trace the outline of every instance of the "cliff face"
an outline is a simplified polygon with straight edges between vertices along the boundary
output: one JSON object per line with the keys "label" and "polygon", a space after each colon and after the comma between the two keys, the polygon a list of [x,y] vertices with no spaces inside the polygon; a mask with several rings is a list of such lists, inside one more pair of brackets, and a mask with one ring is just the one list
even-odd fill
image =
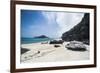
{"label": "cliff face", "polygon": [[85,13],[85,14],[81,22],[68,31],[62,34],[62,40],[67,41],[74,41],[72,40],[82,41],[88,44],[89,44],[89,13]]}

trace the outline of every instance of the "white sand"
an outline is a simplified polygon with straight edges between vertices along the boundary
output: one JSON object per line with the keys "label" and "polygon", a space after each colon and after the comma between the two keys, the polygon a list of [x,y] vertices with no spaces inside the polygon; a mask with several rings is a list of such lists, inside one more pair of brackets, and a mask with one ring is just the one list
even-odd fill
{"label": "white sand", "polygon": [[[59,43],[60,47],[54,47],[54,44],[50,44],[46,43],[48,44],[35,43],[29,44],[25,44],[21,45],[22,48],[26,48],[31,50],[21,55],[21,62],[25,63],[40,62],[53,62],[62,61],[66,61],[81,60],[88,60],[89,58],[89,50],[87,51],[82,51],[84,52],[79,51],[75,51],[69,50],[66,48],[65,49],[65,44],[68,42],[65,43],[64,41],[64,44],[60,44]],[[86,49],[89,49],[89,46],[87,46],[88,48]]]}

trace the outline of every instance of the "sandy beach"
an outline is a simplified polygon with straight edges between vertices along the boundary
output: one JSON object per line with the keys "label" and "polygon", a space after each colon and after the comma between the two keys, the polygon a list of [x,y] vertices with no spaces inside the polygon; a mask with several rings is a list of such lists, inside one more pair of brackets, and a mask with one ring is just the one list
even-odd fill
{"label": "sandy beach", "polygon": [[73,61],[84,60],[88,60],[89,58],[89,47],[87,44],[87,50],[85,51],[77,51],[67,50],[69,49],[65,48],[65,44],[69,43],[67,42],[62,43],[64,44],[59,44],[58,43],[59,47],[54,47],[55,44],[43,43],[36,43],[26,44],[22,44],[21,47],[24,48],[28,49],[30,51],[24,52],[26,53],[21,54],[21,63],[27,63],[42,62],[52,62],[67,61]]}

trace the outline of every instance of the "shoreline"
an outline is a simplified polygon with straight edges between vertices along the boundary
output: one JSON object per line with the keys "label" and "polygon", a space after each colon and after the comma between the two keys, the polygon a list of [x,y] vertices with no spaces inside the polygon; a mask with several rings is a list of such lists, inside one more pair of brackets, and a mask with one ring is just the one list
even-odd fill
{"label": "shoreline", "polygon": [[[41,43],[36,43],[26,44],[22,44],[21,47],[24,48],[28,49],[30,51],[24,52],[26,53],[21,54],[21,62],[23,63],[27,63],[42,62],[50,62],[65,61],[69,61],[84,60],[88,60],[89,58],[89,50],[84,52],[76,51],[69,50],[66,48],[65,47],[66,44],[70,42],[65,42],[62,44],[58,44],[60,46],[58,47],[53,46],[57,44],[53,44],[52,44],[40,42]],[[89,48],[90,47],[86,48],[89,49]]]}

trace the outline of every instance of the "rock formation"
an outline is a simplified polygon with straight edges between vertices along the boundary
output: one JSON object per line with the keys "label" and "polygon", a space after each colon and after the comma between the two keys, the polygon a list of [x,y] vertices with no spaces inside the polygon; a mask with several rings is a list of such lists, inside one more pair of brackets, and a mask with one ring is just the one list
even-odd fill
{"label": "rock formation", "polygon": [[84,44],[81,42],[75,41],[71,41],[70,43],[65,45],[66,48],[70,50],[77,51],[86,51],[87,50],[85,44]]}
{"label": "rock formation", "polygon": [[68,31],[62,34],[62,40],[67,41],[74,41],[72,40],[81,41],[85,43],[85,44],[89,44],[89,22],[90,24],[89,19],[89,13],[85,13],[83,18],[80,23],[79,23],[71,29]]}

